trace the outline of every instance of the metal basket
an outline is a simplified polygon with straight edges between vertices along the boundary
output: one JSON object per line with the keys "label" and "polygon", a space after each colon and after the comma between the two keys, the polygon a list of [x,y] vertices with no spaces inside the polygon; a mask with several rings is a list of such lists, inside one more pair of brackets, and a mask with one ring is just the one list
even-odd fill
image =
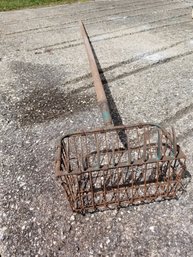
{"label": "metal basket", "polygon": [[73,211],[82,213],[111,208],[125,206],[132,204],[146,203],[152,201],[173,198],[177,196],[177,191],[182,187],[181,180],[186,169],[185,162],[185,156],[178,145],[176,143],[174,130],[170,133],[156,124],[141,124],[136,126],[122,126],[98,129],[66,135],[61,139],[61,143],[58,149],[58,153],[56,163],[56,174],[61,180],[71,207]]}

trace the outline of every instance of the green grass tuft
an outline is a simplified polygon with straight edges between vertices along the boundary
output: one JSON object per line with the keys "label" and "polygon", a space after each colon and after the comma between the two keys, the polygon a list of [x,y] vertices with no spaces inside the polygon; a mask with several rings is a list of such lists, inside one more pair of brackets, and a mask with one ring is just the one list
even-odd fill
{"label": "green grass tuft", "polygon": [[[0,11],[6,11],[11,10],[24,8],[31,7],[36,7],[46,5],[66,3],[69,3],[78,2],[78,0],[0,0]],[[79,2],[83,2],[86,0],[82,0]]]}

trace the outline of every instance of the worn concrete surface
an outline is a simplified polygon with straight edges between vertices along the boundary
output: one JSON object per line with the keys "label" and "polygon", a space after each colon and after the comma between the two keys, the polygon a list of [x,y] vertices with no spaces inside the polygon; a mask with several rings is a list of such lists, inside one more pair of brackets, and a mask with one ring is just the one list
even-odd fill
{"label": "worn concrete surface", "polygon": [[193,256],[193,187],[191,181],[180,199],[110,211],[84,216],[72,214],[62,189],[57,183],[54,176],[53,164],[57,139],[68,131],[100,126],[101,120],[90,75],[87,59],[79,31],[78,20],[82,19],[85,23],[105,77],[115,103],[112,103],[115,117],[117,108],[124,124],[131,124],[141,121],[149,121],[159,123],[167,127],[173,125],[176,129],[178,140],[187,156],[188,171],[193,175],[193,113],[193,22],[191,18],[191,1],[175,0],[130,0],[109,1],[97,0],[86,3],[0,13],[0,123],[1,133],[0,150],[1,168],[0,172],[1,192],[0,254],[4,257],[55,256],[73,257],[102,256],[173,256]]}

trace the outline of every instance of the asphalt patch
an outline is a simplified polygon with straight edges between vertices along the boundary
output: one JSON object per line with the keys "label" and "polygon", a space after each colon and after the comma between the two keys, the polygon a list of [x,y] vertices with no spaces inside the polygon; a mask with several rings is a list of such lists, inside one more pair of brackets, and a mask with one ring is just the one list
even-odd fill
{"label": "asphalt patch", "polygon": [[92,86],[81,86],[80,88],[71,90],[66,88],[64,85],[67,75],[65,72],[65,66],[57,66],[36,64],[14,61],[11,65],[11,70],[18,76],[13,86],[15,89],[17,96],[14,101],[9,101],[8,104],[13,113],[15,113],[14,118],[16,120],[23,126],[33,124],[41,123],[55,119],[68,117],[70,115],[87,110],[96,106],[96,101],[94,93],[87,91]]}
{"label": "asphalt patch", "polygon": [[94,96],[80,93],[81,90],[74,90],[68,93],[65,93],[56,88],[45,91],[44,89],[34,89],[29,96],[25,97],[20,101],[16,103],[15,107],[17,111],[16,118],[20,122],[21,126],[30,125],[30,124],[39,123],[62,117],[66,117],[75,113],[83,111],[93,107],[96,105],[95,101]]}

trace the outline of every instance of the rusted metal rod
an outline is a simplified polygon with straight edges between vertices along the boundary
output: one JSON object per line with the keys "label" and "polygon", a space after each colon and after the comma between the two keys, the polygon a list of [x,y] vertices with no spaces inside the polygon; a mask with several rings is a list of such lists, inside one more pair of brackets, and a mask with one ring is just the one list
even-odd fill
{"label": "rusted metal rod", "polygon": [[86,30],[82,21],[80,21],[80,26],[81,32],[86,50],[88,58],[91,71],[94,83],[96,93],[97,97],[98,104],[101,111],[103,120],[105,125],[107,126],[112,124],[112,120],[109,108],[107,99],[105,93],[104,89],[100,76],[96,62],[94,56],[89,40],[87,34]]}

